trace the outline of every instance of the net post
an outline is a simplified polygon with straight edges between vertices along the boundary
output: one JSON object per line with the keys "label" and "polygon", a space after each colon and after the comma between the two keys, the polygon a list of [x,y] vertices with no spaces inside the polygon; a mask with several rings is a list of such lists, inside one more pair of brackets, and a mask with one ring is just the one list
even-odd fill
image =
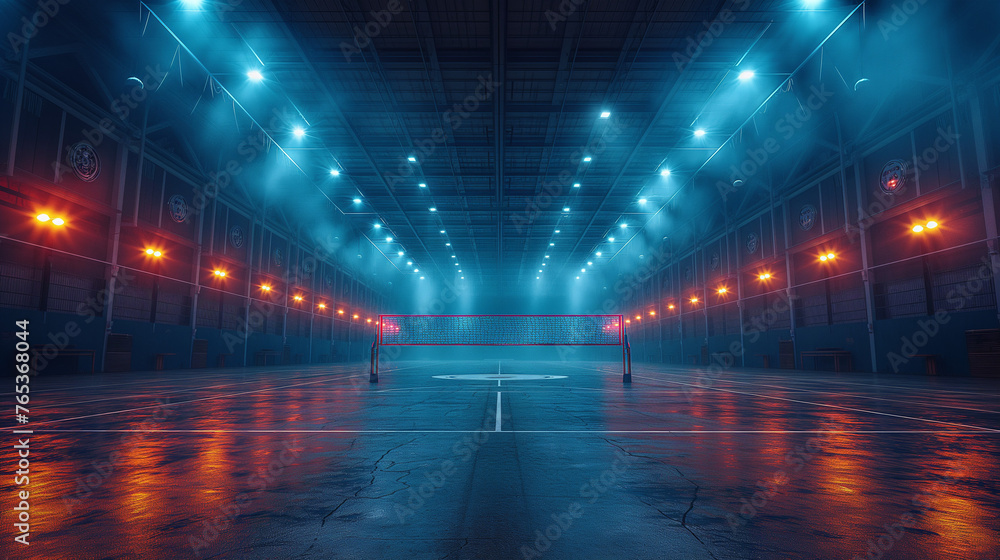
{"label": "net post", "polygon": [[371,349],[371,355],[369,377],[369,383],[378,383],[378,369],[379,353],[378,342],[377,340],[373,342]]}
{"label": "net post", "polygon": [[627,334],[625,334],[623,338],[622,350],[623,362],[623,383],[632,383],[631,366],[631,354]]}

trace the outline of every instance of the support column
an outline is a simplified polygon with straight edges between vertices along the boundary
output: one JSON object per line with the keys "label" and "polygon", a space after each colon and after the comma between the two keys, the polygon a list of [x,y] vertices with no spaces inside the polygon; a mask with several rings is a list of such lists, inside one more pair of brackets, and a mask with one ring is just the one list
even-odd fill
{"label": "support column", "polygon": [[112,223],[110,250],[111,254],[104,309],[105,325],[102,346],[100,352],[100,359],[97,365],[101,372],[105,370],[108,336],[111,332],[113,324],[114,296],[117,289],[117,277],[119,272],[118,261],[122,221],[124,195],[128,156],[128,148],[124,143],[119,145],[118,162],[117,167],[119,175],[116,182],[115,193],[115,213]]}
{"label": "support column", "polygon": [[[973,90],[970,94],[970,105],[973,134],[975,142],[978,167],[987,240],[988,259],[993,272],[995,301],[1000,304],[1000,283],[996,280],[997,273],[1000,269],[1000,247],[998,247],[998,226],[993,185],[996,181],[997,173],[989,169],[989,159],[986,134],[984,129],[980,98],[978,90]],[[1000,323],[1000,305],[998,306],[997,318]]]}
{"label": "support column", "polygon": [[872,288],[870,276],[870,250],[867,231],[868,225],[864,219],[865,214],[864,205],[865,199],[862,190],[862,176],[860,159],[856,153],[851,156],[854,168],[858,209],[858,231],[862,262],[862,277],[864,288],[866,307],[868,334],[871,357],[871,364],[872,372],[878,372],[876,341],[874,331],[875,314]]}
{"label": "support column", "polygon": [[17,89],[15,98],[14,109],[8,154],[8,159],[6,173],[7,176],[13,176],[14,172],[21,113],[23,108],[23,100],[26,81],[26,71],[28,59],[29,41],[26,40],[23,46],[20,63]]}

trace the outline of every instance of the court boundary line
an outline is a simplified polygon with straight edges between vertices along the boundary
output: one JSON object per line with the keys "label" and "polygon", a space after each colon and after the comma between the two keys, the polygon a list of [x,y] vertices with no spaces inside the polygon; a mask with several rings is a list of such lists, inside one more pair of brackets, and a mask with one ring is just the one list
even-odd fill
{"label": "court boundary line", "polygon": [[1000,429],[988,428],[973,425],[942,421],[894,414],[829,404],[798,400],[772,396],[712,387],[703,387],[696,385],[678,382],[662,380],[636,375],[638,377],[655,381],[660,381],[705,389],[759,397],[811,405],[871,414],[905,419],[960,427],[993,432],[1000,433]]}

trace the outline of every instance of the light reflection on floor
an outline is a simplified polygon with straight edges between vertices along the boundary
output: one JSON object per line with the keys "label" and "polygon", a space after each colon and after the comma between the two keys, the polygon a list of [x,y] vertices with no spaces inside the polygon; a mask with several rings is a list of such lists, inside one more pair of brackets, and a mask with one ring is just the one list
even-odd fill
{"label": "light reflection on floor", "polygon": [[[994,559],[1000,556],[1000,381],[735,370],[710,378],[689,368],[635,364],[633,385],[624,387],[614,363],[504,361],[499,377],[496,362],[411,362],[386,365],[378,385],[370,385],[360,365],[36,378],[32,380],[33,426],[31,445],[32,545],[8,550],[11,558],[304,558],[593,558],[599,550],[630,558],[862,558],[879,547],[882,558]],[[15,494],[11,476],[1,478],[4,500]],[[9,452],[2,457],[4,472],[17,470]]]}

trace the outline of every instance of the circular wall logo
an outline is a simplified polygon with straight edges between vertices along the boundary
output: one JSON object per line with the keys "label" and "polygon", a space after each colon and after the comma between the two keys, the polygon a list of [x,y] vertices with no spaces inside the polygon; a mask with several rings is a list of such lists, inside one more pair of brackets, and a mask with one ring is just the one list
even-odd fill
{"label": "circular wall logo", "polygon": [[806,204],[800,209],[799,224],[804,231],[809,231],[814,227],[818,212],[815,206],[811,204]]}
{"label": "circular wall logo", "polygon": [[898,159],[887,162],[880,173],[880,186],[883,192],[890,194],[894,193],[902,189],[906,182],[907,166],[907,162]]}
{"label": "circular wall logo", "polygon": [[86,182],[93,182],[100,176],[100,160],[93,146],[85,142],[80,142],[71,147],[69,155],[71,165],[78,178]]}
{"label": "circular wall logo", "polygon": [[186,219],[189,213],[189,209],[185,199],[182,195],[173,195],[168,199],[167,206],[168,211],[172,220],[177,223],[183,223]]}
{"label": "circular wall logo", "polygon": [[231,243],[234,248],[242,248],[245,242],[245,233],[242,227],[238,225],[231,227],[230,238]]}

